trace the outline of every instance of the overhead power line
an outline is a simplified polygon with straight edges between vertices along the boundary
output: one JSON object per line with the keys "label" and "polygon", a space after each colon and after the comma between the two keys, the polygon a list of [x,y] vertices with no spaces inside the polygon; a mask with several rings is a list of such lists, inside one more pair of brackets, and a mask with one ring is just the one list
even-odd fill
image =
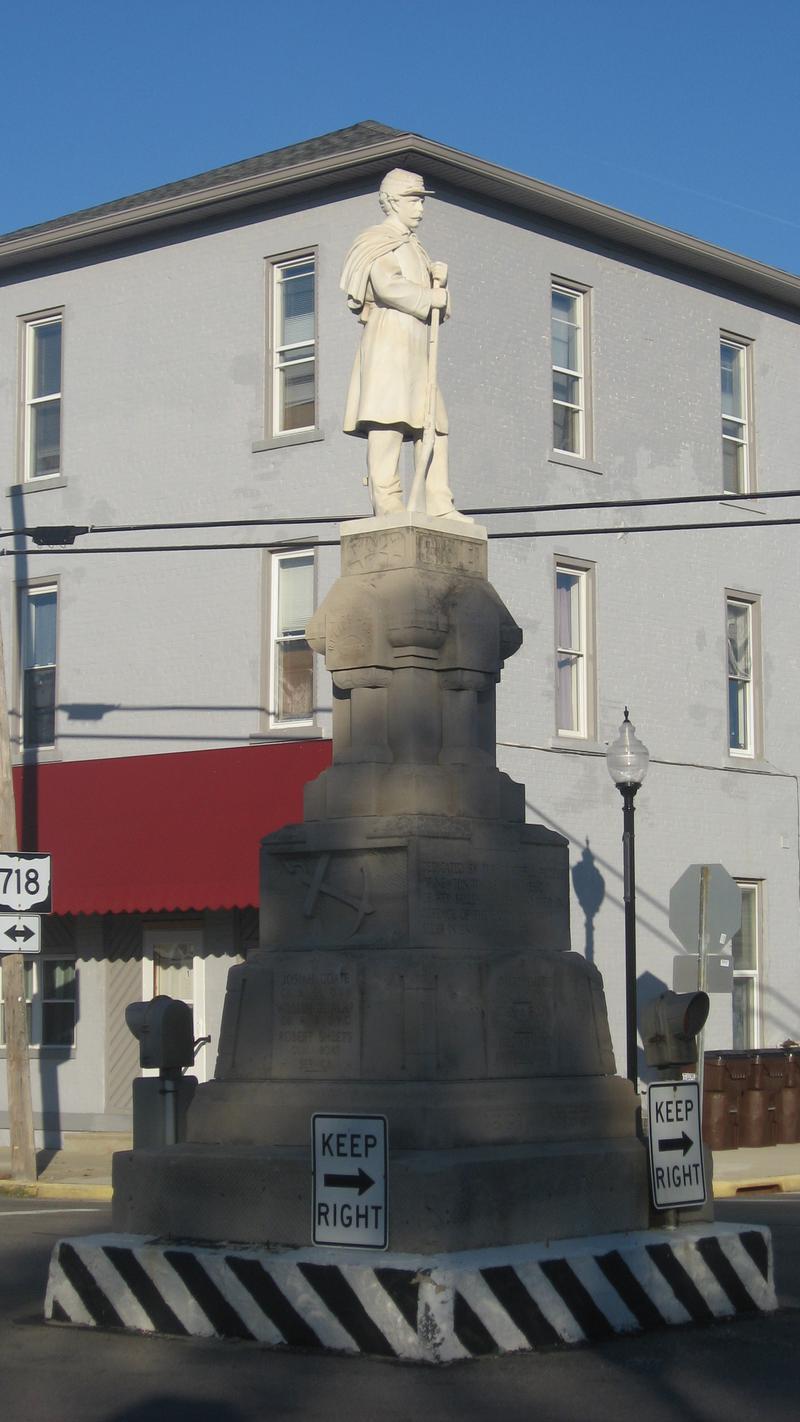
{"label": "overhead power line", "polygon": [[[267,542],[136,545],[116,545],[86,548],[63,546],[28,548],[24,549],[0,548],[0,557],[71,556],[85,557],[95,555],[137,553],[168,553],[253,550],[281,551],[288,549],[337,547],[341,539],[303,539],[295,538]],[[743,529],[800,525],[800,517],[788,518],[665,524],[613,525],[602,527],[557,528],[542,530],[515,530],[487,533],[489,541],[533,540],[588,536],[623,535],[724,530],[733,532]]]}
{"label": "overhead power line", "polygon": [[[0,538],[7,539],[18,537],[28,538],[40,546],[71,545],[79,536],[147,532],[172,532],[194,530],[327,525],[360,520],[364,514],[331,515],[264,517],[258,518],[99,525],[51,525],[14,528],[0,530]],[[489,506],[465,509],[471,515],[490,516],[595,510],[658,507],[714,503],[757,503],[763,500],[800,497],[800,489],[786,489],[734,495],[730,494],[682,495],[614,500],[593,500],[508,506]]]}

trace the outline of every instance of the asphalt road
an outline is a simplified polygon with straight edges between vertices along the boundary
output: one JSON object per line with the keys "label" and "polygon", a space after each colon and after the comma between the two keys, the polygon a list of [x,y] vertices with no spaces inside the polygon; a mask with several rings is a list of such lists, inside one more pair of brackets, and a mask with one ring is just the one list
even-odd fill
{"label": "asphalt road", "polygon": [[435,1368],[373,1360],[272,1352],[251,1344],[123,1336],[45,1325],[41,1319],[49,1254],[57,1238],[109,1229],[108,1207],[32,1200],[0,1199],[0,1320],[3,1326],[0,1371],[0,1417],[5,1422],[285,1422],[483,1422],[613,1422],[629,1418],[663,1422],[797,1422],[800,1405],[800,1196],[772,1196],[720,1203],[718,1217],[768,1223],[773,1230],[781,1313],[771,1316],[618,1339],[597,1347],[518,1355]]}

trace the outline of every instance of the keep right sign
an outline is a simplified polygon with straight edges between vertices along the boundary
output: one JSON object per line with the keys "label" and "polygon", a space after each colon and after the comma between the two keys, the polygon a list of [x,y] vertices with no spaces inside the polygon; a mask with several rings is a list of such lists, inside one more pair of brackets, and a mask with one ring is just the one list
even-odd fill
{"label": "keep right sign", "polygon": [[649,1151],[653,1205],[658,1209],[685,1208],[703,1205],[707,1197],[703,1158],[699,1085],[697,1081],[653,1082],[648,1087]]}

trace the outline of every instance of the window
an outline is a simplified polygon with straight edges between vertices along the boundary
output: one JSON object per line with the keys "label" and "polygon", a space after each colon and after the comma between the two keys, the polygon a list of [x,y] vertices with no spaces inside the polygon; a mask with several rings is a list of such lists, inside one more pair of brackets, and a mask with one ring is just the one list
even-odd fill
{"label": "window", "polygon": [[271,266],[271,351],[272,371],[268,433],[273,437],[314,429],[316,424],[316,312],[315,308],[316,262],[314,254],[307,253],[289,259],[272,261]]}
{"label": "window", "polygon": [[761,916],[761,883],[752,881],[738,881],[742,895],[742,924],[732,941],[734,979],[733,984],[733,1022],[732,1045],[735,1050],[749,1050],[759,1046],[759,987]]}
{"label": "window", "polygon": [[553,392],[553,449],[584,458],[588,456],[586,356],[588,348],[586,339],[587,291],[554,281],[551,288],[551,345]]}
{"label": "window", "polygon": [[750,446],[751,421],[749,417],[750,391],[749,369],[750,345],[722,336],[720,344],[720,361],[723,471],[723,489],[725,493],[742,494],[752,490],[752,452]]}
{"label": "window", "polygon": [[24,390],[23,479],[27,481],[56,476],[61,472],[62,337],[62,316],[58,313],[24,321]]}
{"label": "window", "polygon": [[556,729],[558,735],[586,739],[594,734],[595,716],[593,638],[593,571],[592,566],[557,560],[555,574],[556,699]]}
{"label": "window", "polygon": [[728,748],[731,756],[752,757],[757,753],[759,709],[758,700],[757,665],[758,601],[752,598],[727,594],[726,601],[727,675],[728,679]]}
{"label": "window", "polygon": [[[34,960],[26,959],[24,965],[26,1000],[28,1007],[28,1031],[30,1046],[69,1048],[75,1045],[75,1031],[77,1015],[77,970],[74,958],[44,958]],[[5,1045],[5,1030],[4,1011],[0,995],[0,1044]],[[0,990],[2,986],[2,964],[0,960]]]}
{"label": "window", "polygon": [[26,749],[52,747],[55,743],[57,592],[55,585],[49,584],[20,589],[20,642],[21,664],[20,675],[22,706],[22,746]]}
{"label": "window", "polygon": [[[194,1041],[206,1036],[206,1005],[204,940],[202,927],[173,923],[161,926],[147,925],[143,932],[143,999],[148,1000],[157,995],[165,995],[184,1002],[192,1009]],[[207,1044],[198,1047],[195,1057],[194,1071],[201,1081],[206,1079],[214,1064]],[[144,1075],[154,1074],[148,1069]]]}
{"label": "window", "polygon": [[313,714],[313,654],[305,638],[305,629],[314,609],[314,554],[309,551],[287,554],[275,554],[272,559],[271,600],[272,618],[271,641],[272,650],[270,704],[270,725],[278,725],[311,721]]}

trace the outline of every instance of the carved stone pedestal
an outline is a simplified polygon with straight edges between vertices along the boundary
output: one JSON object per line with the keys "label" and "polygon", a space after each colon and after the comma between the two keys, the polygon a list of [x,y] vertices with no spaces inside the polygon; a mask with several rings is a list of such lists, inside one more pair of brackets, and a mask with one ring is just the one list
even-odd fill
{"label": "carved stone pedestal", "polygon": [[334,690],[334,764],[306,789],[304,824],[287,827],[263,841],[260,949],[229,975],[215,1079],[196,1090],[185,1143],[161,1152],[136,1151],[115,1160],[115,1226],[136,1233],[304,1246],[311,1224],[310,1123],[314,1112],[386,1116],[389,1144],[389,1248],[421,1252],[496,1247],[538,1239],[645,1228],[649,1218],[645,1149],[637,1133],[637,1099],[629,1083],[616,1077],[600,974],[569,947],[569,878],[566,840],[524,820],[524,790],[495,767],[495,691],[505,659],[520,646],[520,630],[486,578],[486,536],[475,526],[407,514],[342,527],[342,575],[313,617],[306,635],[331,672]]}

